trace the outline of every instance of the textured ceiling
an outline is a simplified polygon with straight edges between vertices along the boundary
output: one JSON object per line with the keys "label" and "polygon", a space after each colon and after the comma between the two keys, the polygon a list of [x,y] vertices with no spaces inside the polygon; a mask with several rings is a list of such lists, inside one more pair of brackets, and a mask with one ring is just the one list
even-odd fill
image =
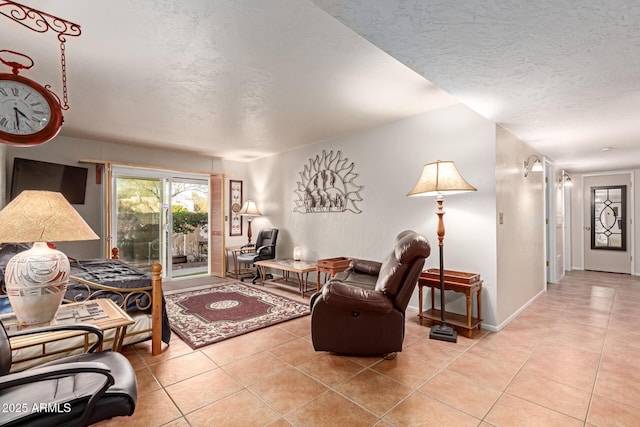
{"label": "textured ceiling", "polygon": [[[22,0],[25,4],[82,25],[82,36],[67,40],[69,100],[62,135],[187,150],[237,160],[249,160],[450,105],[460,101],[501,125],[563,167],[573,172],[640,167],[640,120],[636,119],[640,104],[640,3],[629,1],[506,1],[276,0],[127,0],[101,1],[71,0]],[[0,15],[0,48],[26,53],[36,61],[34,69],[21,73],[61,92],[58,43],[53,33],[36,34]]]}
{"label": "textured ceiling", "polygon": [[586,0],[581,1],[553,0],[428,1],[348,0],[313,0],[316,4],[371,42],[489,119],[500,124],[531,146],[548,156],[560,166],[572,171],[612,170],[640,167],[640,1]]}

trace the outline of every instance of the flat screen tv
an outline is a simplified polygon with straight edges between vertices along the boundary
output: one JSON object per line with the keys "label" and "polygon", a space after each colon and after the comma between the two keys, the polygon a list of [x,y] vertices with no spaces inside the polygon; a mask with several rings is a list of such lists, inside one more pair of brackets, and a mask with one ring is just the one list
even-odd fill
{"label": "flat screen tv", "polygon": [[43,190],[54,191],[62,193],[71,204],[85,204],[85,197],[88,169],[86,168],[52,163],[21,158],[14,158],[12,178],[11,194],[10,196],[12,200],[16,197],[24,190]]}

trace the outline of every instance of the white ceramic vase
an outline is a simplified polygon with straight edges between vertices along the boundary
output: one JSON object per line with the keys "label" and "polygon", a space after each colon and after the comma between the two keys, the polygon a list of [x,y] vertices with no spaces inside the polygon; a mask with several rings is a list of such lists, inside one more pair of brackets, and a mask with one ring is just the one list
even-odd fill
{"label": "white ceramic vase", "polygon": [[70,268],[67,256],[63,253],[57,250],[49,248],[45,242],[36,242],[31,249],[19,253],[9,260],[5,274],[5,284],[10,303],[18,320],[25,324],[35,324],[49,322],[54,318],[65,294],[68,282]]}

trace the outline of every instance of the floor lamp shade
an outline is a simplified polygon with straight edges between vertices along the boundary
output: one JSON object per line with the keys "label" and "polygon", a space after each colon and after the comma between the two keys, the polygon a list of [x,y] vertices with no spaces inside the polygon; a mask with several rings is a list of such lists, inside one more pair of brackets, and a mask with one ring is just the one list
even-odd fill
{"label": "floor lamp shade", "polygon": [[440,305],[441,321],[439,325],[434,325],[431,330],[430,334],[430,338],[451,342],[457,342],[457,334],[455,330],[446,324],[445,312],[444,281],[444,258],[443,253],[445,230],[443,219],[444,212],[443,207],[443,195],[454,194],[478,190],[469,184],[458,172],[452,161],[436,161],[425,165],[421,175],[417,183],[407,196],[436,196],[438,207],[436,213],[438,216],[438,227],[437,232],[439,244],[439,272],[440,294]]}
{"label": "floor lamp shade", "polygon": [[424,165],[422,173],[415,187],[406,195],[411,196],[437,196],[478,190],[469,184],[460,174],[452,161],[437,161]]}
{"label": "floor lamp shade", "polygon": [[69,261],[65,254],[48,246],[47,242],[91,240],[99,238],[61,194],[56,192],[25,190],[0,212],[0,243],[35,243],[31,249],[21,252],[12,257],[7,264],[5,274],[5,284],[8,297],[18,320],[26,324],[44,323],[53,319],[65,293],[69,275]]}

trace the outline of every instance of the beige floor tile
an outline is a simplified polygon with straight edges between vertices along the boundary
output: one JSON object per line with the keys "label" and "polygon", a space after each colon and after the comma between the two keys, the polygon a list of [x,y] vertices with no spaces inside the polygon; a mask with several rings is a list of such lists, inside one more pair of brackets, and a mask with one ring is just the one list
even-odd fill
{"label": "beige floor tile", "polygon": [[176,383],[166,387],[166,391],[184,415],[201,407],[219,400],[243,389],[244,387],[225,372],[219,368]]}
{"label": "beige floor tile", "polygon": [[295,426],[315,427],[334,426],[364,427],[373,424],[377,417],[354,403],[332,391],[327,391],[315,399],[307,403],[290,414],[286,418]]}
{"label": "beige floor tile", "polygon": [[321,355],[298,366],[298,369],[308,374],[324,384],[328,386],[333,387],[342,383],[359,372],[366,368],[356,363],[345,357],[329,353],[322,353]]}
{"label": "beige floor tile", "polygon": [[251,342],[250,334],[249,334],[233,338],[202,348],[200,351],[205,354],[220,366],[245,358],[263,351],[261,348]]}
{"label": "beige floor tile", "polygon": [[566,311],[560,318],[561,323],[565,321],[569,321],[585,325],[585,327],[592,327],[607,328],[609,321],[609,315],[591,312],[587,312],[581,313],[577,312],[570,312]]}
{"label": "beige floor tile", "polygon": [[581,420],[585,419],[591,396],[589,392],[581,390],[543,378],[524,373],[519,373],[507,389],[507,393],[521,398]]}
{"label": "beige floor tile", "polygon": [[275,421],[271,423],[267,424],[267,427],[290,427],[293,425],[285,419],[284,418],[280,418]]}
{"label": "beige floor tile", "polygon": [[539,356],[534,354],[525,364],[521,371],[530,375],[548,379],[556,382],[562,384],[588,392],[592,391],[595,380],[597,369],[593,367],[582,366],[574,364],[570,361],[562,361]]}
{"label": "beige floor tile", "polygon": [[484,385],[465,376],[445,369],[420,388],[421,392],[436,399],[477,418],[482,419],[497,400],[502,393],[498,390],[488,386]]}
{"label": "beige floor tile", "polygon": [[265,380],[250,387],[251,391],[262,399],[271,407],[281,414],[286,414],[294,410],[328,390],[326,386],[323,385],[309,376],[295,369],[291,368],[272,376]]}
{"label": "beige floor tile", "polygon": [[593,391],[594,395],[602,396],[613,400],[640,408],[640,374],[636,368],[625,363],[618,361],[604,360],[598,374],[595,386]]}
{"label": "beige floor tile", "polygon": [[135,370],[141,369],[147,366],[146,362],[143,359],[138,353],[138,352],[134,346],[129,345],[123,347],[121,352],[129,361],[134,369]]}
{"label": "beige floor tile", "polygon": [[502,348],[516,350],[528,353],[532,352],[542,340],[542,338],[532,338],[520,335],[517,331],[513,331],[504,329],[497,333],[490,333],[480,341],[477,345],[490,345],[496,348]]}
{"label": "beige floor tile", "polygon": [[543,426],[548,427],[583,427],[583,422],[579,420],[533,403],[508,394],[503,395],[485,418],[485,421],[494,426],[499,427],[511,427],[515,426],[522,427],[539,427]]}
{"label": "beige floor tile", "polygon": [[442,369],[442,365],[433,362],[428,358],[421,358],[415,355],[407,354],[404,351],[392,360],[383,360],[371,366],[371,369],[387,376],[411,388],[417,388]]}
{"label": "beige floor tile", "polygon": [[298,335],[276,326],[276,327],[265,328],[251,333],[251,342],[259,347],[263,349],[270,349],[289,341],[299,338]]}
{"label": "beige floor tile", "polygon": [[165,424],[161,427],[190,427],[189,424],[183,416],[182,418],[180,418],[167,424]]}
{"label": "beige floor tile", "polygon": [[310,336],[310,332],[311,316],[306,316],[284,322],[277,325],[279,327],[291,333],[300,337],[306,337]]}
{"label": "beige floor tile", "polygon": [[468,350],[466,353],[472,355],[496,362],[503,365],[517,368],[522,366],[530,355],[531,351],[521,349],[517,346],[512,346],[503,341],[495,340],[489,340],[483,339],[476,345]]}
{"label": "beige floor tile", "polygon": [[551,341],[543,340],[533,353],[534,356],[562,361],[571,361],[571,363],[593,368],[597,368],[601,356],[601,352],[582,350],[569,345]]}
{"label": "beige floor tile", "polygon": [[319,357],[322,353],[315,351],[311,342],[304,338],[298,338],[280,345],[269,350],[270,353],[282,359],[293,366],[297,366],[314,358]]}
{"label": "beige floor tile", "polygon": [[245,386],[249,386],[285,370],[292,366],[267,352],[262,352],[235,362],[230,363],[222,367],[230,376]]}
{"label": "beige floor tile", "polygon": [[216,426],[235,427],[258,426],[267,425],[279,419],[279,415],[247,390],[243,390],[222,400],[215,402],[185,416],[192,427],[205,427]]}
{"label": "beige floor tile", "polygon": [[518,368],[513,366],[506,365],[476,356],[471,354],[465,353],[450,364],[447,369],[499,390],[504,390],[518,372]]}
{"label": "beige floor tile", "polygon": [[183,416],[171,400],[164,390],[158,390],[138,397],[134,414],[130,417],[118,417],[93,425],[101,427],[114,427],[123,425],[137,427],[161,426],[170,422],[177,420]]}
{"label": "beige floor tile", "polygon": [[397,426],[457,426],[455,427],[476,426],[479,424],[480,420],[462,412],[439,401],[423,394],[418,391],[402,402],[386,415],[383,419]]}
{"label": "beige floor tile", "polygon": [[416,359],[429,360],[430,363],[440,366],[444,366],[462,354],[464,350],[463,337],[458,336],[458,342],[454,344],[433,339],[429,339],[427,333],[423,338],[408,346],[397,356],[412,359]]}
{"label": "beige floor tile", "polygon": [[595,426],[602,427],[636,426],[640,425],[640,408],[634,407],[602,397],[595,394],[592,399],[587,418],[587,422]]}
{"label": "beige floor tile", "polygon": [[193,351],[189,346],[176,335],[172,334],[169,345],[163,344],[161,354],[154,356],[151,351],[151,340],[133,345],[141,358],[149,365],[190,353]]}
{"label": "beige floor tile", "polygon": [[203,373],[210,370],[217,368],[217,365],[201,352],[197,351],[192,353],[173,358],[151,366],[151,371],[161,384],[166,387],[177,382]]}
{"label": "beige floor tile", "polygon": [[384,414],[403,399],[406,397],[414,390],[393,380],[388,377],[368,369],[359,373],[345,382],[334,388],[334,390],[352,400],[371,412],[379,416]]}
{"label": "beige floor tile", "polygon": [[143,395],[150,392],[155,391],[161,388],[161,386],[149,369],[145,367],[141,369],[136,370],[136,374],[138,389],[138,396]]}

